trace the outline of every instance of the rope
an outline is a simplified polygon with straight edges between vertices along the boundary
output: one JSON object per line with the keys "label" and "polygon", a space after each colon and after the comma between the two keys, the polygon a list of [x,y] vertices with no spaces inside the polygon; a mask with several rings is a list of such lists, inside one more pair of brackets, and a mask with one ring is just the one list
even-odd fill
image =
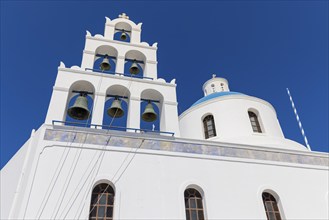
{"label": "rope", "polygon": [[[68,145],[69,149],[62,164],[54,183],[53,184],[50,192],[47,196],[43,198],[41,205],[38,212],[39,212],[41,208],[41,212],[40,214],[39,214],[37,219],[40,219],[43,212],[52,193],[55,185],[58,179],[59,174],[60,174],[63,167],[69,154],[71,149],[70,147],[74,141],[76,137],[77,133],[76,133],[73,140],[71,142],[67,142],[67,147]],[[92,114],[95,105],[96,105],[98,98],[95,93],[95,101],[94,101],[90,111],[90,114]],[[98,86],[95,92],[99,90],[103,79],[103,75],[101,75],[100,82],[99,80]],[[74,158],[75,159],[76,157],[78,153],[78,157],[77,159],[76,162],[77,163],[80,157],[81,151],[81,149],[80,148],[79,153],[77,151],[75,155]],[[74,163],[75,160],[73,162],[70,169],[69,174],[72,169],[72,167],[74,167],[73,170],[71,177],[72,177],[74,171],[76,166]],[[88,127],[87,126],[89,123],[90,117],[88,117],[84,127]],[[64,187],[67,180],[68,176],[67,175],[64,185]],[[71,180],[71,178],[70,177],[68,184],[68,186]],[[47,190],[46,195],[49,190],[50,185]],[[82,145],[79,147],[82,147],[84,143],[78,145]],[[66,186],[65,193],[67,189],[67,187]],[[62,188],[61,193],[63,192],[63,189]],[[58,202],[57,202],[55,207],[57,206]],[[52,179],[53,180],[55,175],[54,175]],[[58,163],[61,164],[61,163],[62,162]],[[44,199],[47,198],[46,200]],[[45,200],[45,204],[44,202]]]}
{"label": "rope", "polygon": [[[77,153],[78,155],[78,156],[76,160],[73,160],[68,176],[67,176],[65,181],[64,186],[66,185],[65,189],[63,194],[62,195],[63,189],[62,190],[60,195],[59,198],[61,198],[60,201],[59,205],[55,214],[54,220],[55,219],[56,219],[58,212],[59,211],[63,201],[64,197],[65,194],[71,181],[73,175],[79,161],[81,155],[82,149],[83,146],[87,138],[87,136],[86,134],[85,140],[80,144],[80,148],[78,152],[76,152],[75,157],[76,158]],[[100,78],[99,82],[95,91],[95,99],[94,101],[90,112],[92,113],[98,101],[98,96],[96,96],[96,91],[97,93],[100,89],[103,79],[103,73]],[[89,116],[86,122],[85,126],[86,128],[88,124],[91,119]],[[58,204],[58,202],[57,202],[54,209],[52,216],[53,216],[55,211]],[[66,182],[69,176],[69,180],[67,184],[66,183]],[[72,168],[73,166],[73,170],[74,171],[70,172]],[[71,172],[71,176],[70,174]]]}
{"label": "rope", "polygon": [[[132,73],[130,79],[128,89],[127,91],[126,89],[123,95],[124,98],[126,96],[126,92],[129,91],[130,88],[132,83]],[[118,109],[117,109],[109,125],[109,129],[114,121],[116,115],[118,111]],[[99,157],[94,165],[95,166],[97,164],[100,157],[100,156],[104,157],[105,151],[101,151]],[[70,206],[70,207],[64,216],[63,220],[64,219],[65,219],[69,211],[73,204],[73,202]],[[96,177],[98,173],[98,169],[93,179],[93,181]],[[120,104],[122,103],[123,99],[120,99]],[[105,145],[102,150],[106,148],[105,147],[108,145]],[[56,217],[59,210],[58,208],[58,210],[55,217]],[[108,130],[106,134],[108,134],[109,130]],[[83,187],[79,190],[81,191]],[[83,175],[85,175],[84,173]],[[100,164],[101,166],[101,163]]]}
{"label": "rope", "polygon": [[[117,183],[123,174],[127,169],[129,165],[130,165],[136,154],[138,150],[142,145],[144,143],[145,139],[143,139],[140,145],[136,148],[135,152],[134,152],[132,157],[125,168],[124,168],[122,173],[121,173],[119,177],[114,183]],[[88,214],[87,219],[89,215],[90,216],[91,213],[99,202],[105,192],[110,186],[109,183],[103,192],[99,197],[97,201],[93,206],[89,213]],[[127,155],[124,160],[121,164],[119,168],[111,180],[112,183],[116,175],[119,171],[132,151],[130,151]],[[80,219],[80,214],[79,217]]]}

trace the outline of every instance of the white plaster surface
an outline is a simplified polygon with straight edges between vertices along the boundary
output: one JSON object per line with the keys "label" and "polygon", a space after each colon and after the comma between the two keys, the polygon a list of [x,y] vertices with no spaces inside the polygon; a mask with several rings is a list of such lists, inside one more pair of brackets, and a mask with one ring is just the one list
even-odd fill
{"label": "white plaster surface", "polygon": [[[99,146],[90,144],[50,141],[40,139],[32,145],[35,149],[28,164],[30,168],[23,183],[26,187],[20,193],[17,199],[23,202],[17,204],[13,219],[38,219],[50,219],[54,218],[63,219],[66,214],[66,219],[88,219],[88,215],[92,188],[98,182],[110,182],[114,185],[116,195],[115,200],[114,219],[185,219],[183,191],[189,186],[196,186],[202,189],[204,196],[203,200],[207,219],[266,219],[261,197],[261,193],[265,190],[272,190],[279,196],[281,211],[286,219],[328,219],[327,197],[328,185],[328,167],[322,166],[292,164],[272,161],[273,162],[260,161],[256,159],[228,158],[217,156],[198,155],[186,153],[146,150],[138,147],[142,142],[144,135],[140,134],[141,139],[133,143],[134,148],[124,147],[104,146]],[[14,167],[9,166],[11,162],[3,169],[10,173],[16,172]],[[46,128],[53,129],[45,125],[39,129],[38,133],[43,135]],[[87,131],[97,133],[98,129],[90,129]],[[8,205],[4,207],[4,213],[8,213]],[[3,201],[9,195],[1,194]],[[320,155],[308,151],[308,155]],[[67,159],[63,163],[63,155],[67,155]],[[53,191],[49,194],[49,187],[53,186]],[[58,172],[59,165],[63,165],[62,170]],[[76,164],[74,172],[70,169]],[[69,176],[73,177],[68,184]],[[54,184],[54,177],[58,175]],[[6,177],[5,181],[11,181]],[[108,135],[113,137],[117,135]]]}

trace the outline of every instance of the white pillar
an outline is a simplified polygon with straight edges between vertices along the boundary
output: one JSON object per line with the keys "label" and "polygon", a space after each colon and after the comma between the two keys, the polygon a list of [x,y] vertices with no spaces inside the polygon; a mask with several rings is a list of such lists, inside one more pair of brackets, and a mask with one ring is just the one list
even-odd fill
{"label": "white pillar", "polygon": [[95,53],[93,52],[84,50],[83,53],[82,61],[81,66],[82,69],[85,70],[85,68],[89,68],[92,69],[94,64],[95,57]]}
{"label": "white pillar", "polygon": [[118,56],[117,59],[116,64],[116,68],[115,72],[118,73],[122,73],[123,75],[124,71],[125,61],[125,57],[123,56]]}
{"label": "white pillar", "polygon": [[49,106],[45,122],[47,124],[51,124],[53,120],[63,121],[65,120],[66,112],[66,108],[68,96],[68,90],[54,87]]}
{"label": "white pillar", "polygon": [[[106,99],[106,94],[102,93],[99,93],[95,94],[95,97],[93,105],[92,115],[91,124],[102,125],[103,123],[104,110]],[[102,128],[100,127],[96,127],[100,129]]]}
{"label": "white pillar", "polygon": [[140,106],[140,98],[138,97],[130,97],[128,109],[127,122],[127,127],[130,128],[135,128],[139,129],[140,127],[140,119],[141,115]]}
{"label": "white pillar", "polygon": [[141,30],[139,29],[132,29],[130,37],[131,38],[130,41],[132,43],[140,43],[141,41]]}
{"label": "white pillar", "polygon": [[106,39],[113,40],[115,32],[115,28],[114,25],[107,23],[106,22],[105,27],[104,36]]}
{"label": "white pillar", "polygon": [[162,131],[169,132],[173,132],[175,136],[176,137],[180,137],[179,122],[178,116],[177,103],[175,102],[164,102],[162,106],[160,124],[160,130]]}
{"label": "white pillar", "polygon": [[149,77],[155,79],[157,79],[157,61],[151,61],[147,60],[145,64],[144,71],[144,77]]}

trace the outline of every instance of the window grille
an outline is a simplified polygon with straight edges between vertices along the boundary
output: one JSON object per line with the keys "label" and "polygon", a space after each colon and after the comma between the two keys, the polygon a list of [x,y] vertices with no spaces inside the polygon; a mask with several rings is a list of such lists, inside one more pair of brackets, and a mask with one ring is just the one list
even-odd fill
{"label": "window grille", "polygon": [[262,133],[262,132],[259,121],[257,116],[254,112],[248,111],[248,113],[250,121],[253,131],[253,132]]}
{"label": "window grille", "polygon": [[196,190],[191,188],[187,189],[186,189],[184,193],[185,205],[186,216],[186,220],[204,220],[204,216],[203,205],[202,197],[200,193]]}
{"label": "window grille", "polygon": [[265,210],[267,217],[268,220],[281,220],[281,217],[280,212],[278,207],[277,202],[273,195],[269,194],[271,193],[264,192],[262,195],[263,202],[264,204]]}
{"label": "window grille", "polygon": [[113,218],[113,210],[114,198],[115,196],[113,188],[109,185],[104,183],[98,185],[93,189],[91,201],[90,210],[89,220],[112,220]]}
{"label": "window grille", "polygon": [[214,118],[212,115],[210,115],[206,116],[203,120],[204,129],[205,135],[205,139],[206,139],[216,136],[216,131],[215,127]]}

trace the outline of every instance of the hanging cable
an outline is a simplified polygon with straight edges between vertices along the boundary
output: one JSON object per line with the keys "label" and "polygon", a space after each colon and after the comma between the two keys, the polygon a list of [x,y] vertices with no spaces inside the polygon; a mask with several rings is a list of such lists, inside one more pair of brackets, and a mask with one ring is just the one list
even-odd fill
{"label": "hanging cable", "polygon": [[[132,73],[130,79],[128,89],[129,90],[125,90],[123,96],[124,97],[126,96],[126,92],[129,91],[130,88],[132,83]],[[112,124],[114,121],[116,115],[118,111],[118,108],[115,112],[115,113],[109,125],[109,128],[111,128]],[[105,151],[103,152],[101,151],[100,155],[104,154],[105,152]],[[94,179],[97,175],[98,171],[97,171],[94,177]],[[120,103],[121,104],[123,100],[121,98]],[[64,217],[65,218],[68,213],[68,212],[67,212]],[[108,130],[106,134],[108,134],[109,130]],[[71,204],[70,208],[72,206]],[[69,211],[71,209],[67,210]],[[58,212],[59,211],[55,212],[58,213]],[[95,164],[96,166],[96,163]]]}
{"label": "hanging cable", "polygon": [[[37,219],[40,219],[43,212],[51,195],[56,182],[57,182],[58,176],[60,173],[59,171],[58,174],[52,187],[50,193],[46,197],[47,199],[44,198],[43,201],[45,200],[46,201],[45,204],[40,206],[39,210],[41,209],[41,213],[39,214]],[[96,95],[96,92],[99,91],[103,79],[103,75],[102,74],[96,90],[95,93],[95,99],[91,108],[90,114],[91,114],[92,114],[95,104],[96,105],[98,98]],[[70,143],[69,149],[66,155],[60,170],[61,171],[66,161],[66,159],[71,149],[71,145],[74,141],[73,139],[71,142],[67,142]],[[89,116],[86,122],[84,127],[87,127],[89,123],[90,117],[91,119],[90,115],[89,114]],[[81,152],[81,148],[77,159],[76,162],[78,162]],[[74,163],[74,159],[71,167],[71,169]],[[74,165],[74,167],[73,172],[75,169],[76,165]],[[76,156],[78,152],[76,152],[75,157],[76,159]],[[85,143],[82,143],[82,147],[83,145]],[[76,133],[75,136],[76,138]],[[64,185],[65,187],[65,182]],[[42,207],[42,209],[40,208]],[[73,173],[72,174],[73,176]],[[65,190],[66,192],[66,189]]]}
{"label": "hanging cable", "polygon": [[[70,170],[66,178],[64,183],[64,187],[61,191],[61,193],[59,197],[60,198],[57,202],[53,210],[53,212],[52,216],[53,216],[55,212],[55,217],[54,217],[55,219],[57,215],[63,201],[64,197],[65,194],[68,188],[75,170],[79,161],[81,155],[82,149],[83,146],[87,138],[87,134],[85,137],[85,140],[80,144],[80,149],[76,152],[75,157],[76,158],[77,153],[78,155],[76,160],[73,160]],[[96,96],[96,93],[99,92],[103,79],[103,73],[100,77],[100,79],[96,88],[94,97],[95,97],[90,113],[91,115],[96,105],[98,100],[98,96]],[[91,118],[89,116],[86,122],[85,127],[87,127]],[[72,166],[73,168],[72,172],[71,173]],[[59,207],[57,209],[58,204],[59,204]],[[59,201],[61,202],[58,203],[58,201]],[[63,191],[64,193],[62,194]]]}
{"label": "hanging cable", "polygon": [[[130,165],[136,154],[138,150],[142,145],[144,143],[145,139],[143,139],[140,145],[136,148],[135,152],[134,152],[132,157],[125,168],[124,168],[122,173],[120,174],[118,180],[114,182],[116,183],[119,179],[120,179],[123,174],[127,169],[129,165]],[[110,185],[109,186],[109,183],[105,189],[99,197],[97,201],[93,206],[89,213],[88,214],[87,219],[89,215],[90,216],[91,213],[99,202],[103,195],[106,191]],[[112,184],[113,182],[113,181],[116,175],[120,170],[123,165],[130,154],[132,152],[130,151],[127,155],[123,162],[121,164],[119,168],[111,180]],[[79,217],[80,219],[80,216]]]}

